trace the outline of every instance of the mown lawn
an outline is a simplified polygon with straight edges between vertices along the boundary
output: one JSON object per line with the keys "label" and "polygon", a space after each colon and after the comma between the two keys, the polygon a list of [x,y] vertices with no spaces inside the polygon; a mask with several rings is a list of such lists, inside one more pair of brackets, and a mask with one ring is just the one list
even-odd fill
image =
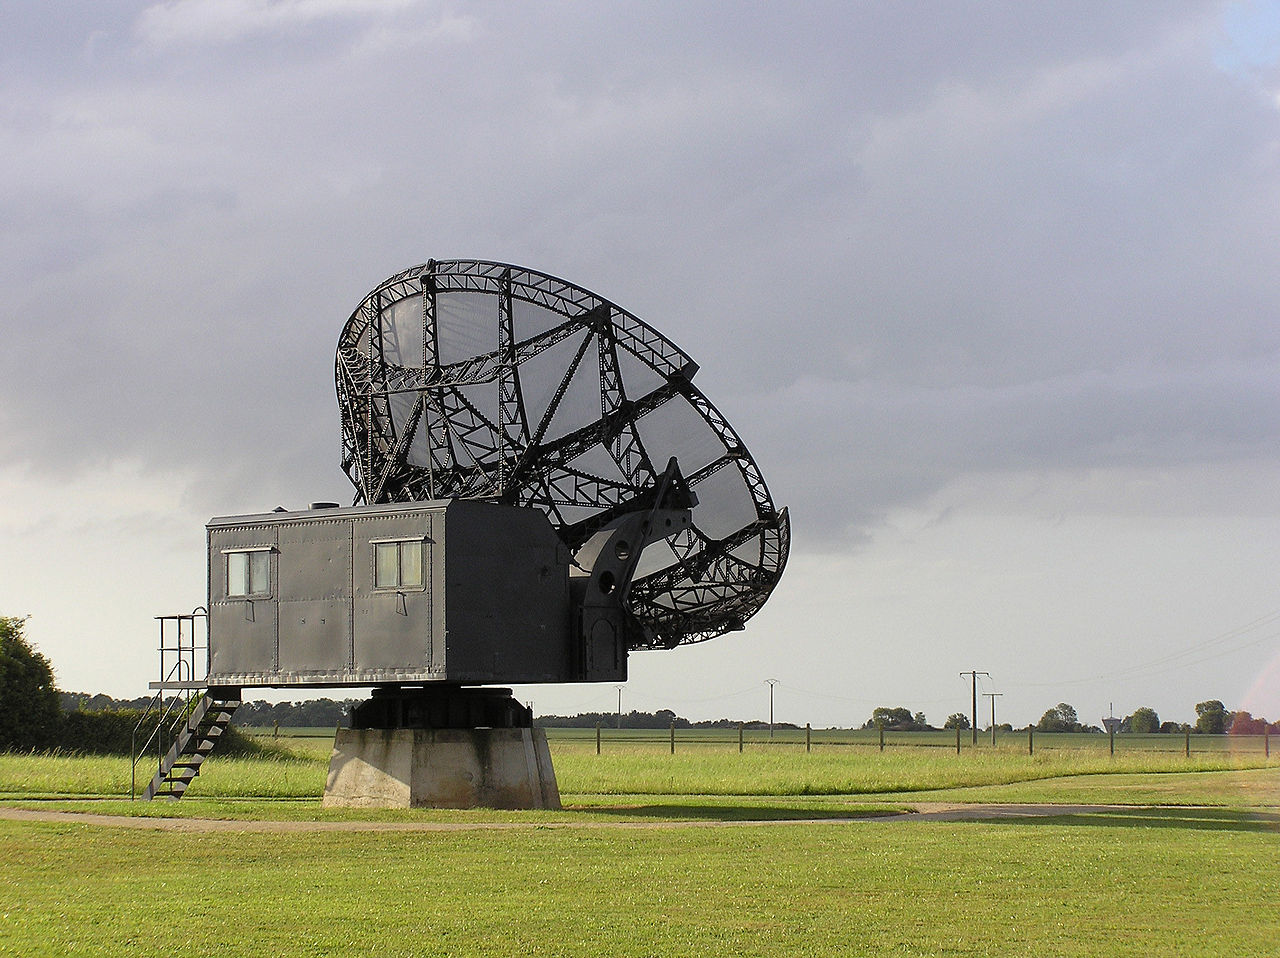
{"label": "mown lawn", "polygon": [[837,955],[1271,956],[1280,930],[1280,831],[1251,812],[1223,810],[1144,811],[1008,823],[863,822],[819,825],[561,829],[431,833],[177,834],[98,826],[0,822],[0,954],[117,955],[121,954],[422,955],[496,956]]}
{"label": "mown lawn", "polygon": [[[287,742],[273,757],[212,759],[186,800],[169,804],[127,802],[128,760],[47,756],[0,755],[0,805],[255,821],[228,831],[187,833],[88,824],[0,821],[0,955],[238,954],[303,955],[840,955],[1271,956],[1280,931],[1280,761],[1207,749],[1187,757],[1132,749],[1113,758],[1095,748],[967,750],[959,756],[937,748],[755,748],[743,754],[716,741],[675,754],[634,740],[596,756],[593,737],[552,742],[566,810],[557,812],[323,810],[318,806],[329,752],[325,740]],[[1116,803],[1134,806],[1051,818],[962,823],[862,817],[927,801]],[[296,831],[290,822],[449,823],[456,831]],[[832,816],[855,819],[806,825],[793,820]]]}
{"label": "mown lawn", "polygon": [[[1127,746],[1111,756],[1104,741],[1027,752],[1017,747],[965,749],[961,755],[945,748],[900,746],[884,749],[849,746],[758,746],[741,753],[727,739],[680,746],[675,753],[642,741],[619,739],[596,755],[593,737],[552,735],[550,741],[561,794],[569,801],[594,802],[633,796],[710,796],[790,799],[820,796],[871,796],[899,803],[941,790],[1003,788],[998,798],[973,791],[964,801],[1052,801],[1036,783],[1060,779],[1075,779],[1080,801],[1099,801],[1093,776],[1141,775],[1127,802],[1231,803],[1230,793],[1152,796],[1158,776],[1280,768],[1280,752],[1273,759],[1256,750],[1198,749],[1188,758],[1181,753]],[[188,798],[240,798],[309,799],[323,792],[331,738],[264,738],[271,752],[258,758],[213,756],[188,792]],[[120,797],[130,794],[130,763],[124,758],[57,755],[0,755],[0,798],[73,796]],[[140,791],[151,770],[140,765],[136,786]]]}

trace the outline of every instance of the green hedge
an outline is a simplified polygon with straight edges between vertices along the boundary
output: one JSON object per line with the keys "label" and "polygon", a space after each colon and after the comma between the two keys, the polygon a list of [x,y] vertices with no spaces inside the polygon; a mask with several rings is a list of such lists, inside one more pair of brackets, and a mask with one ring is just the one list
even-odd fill
{"label": "green hedge", "polygon": [[[73,711],[63,713],[58,746],[61,750],[85,754],[130,754],[133,731],[144,711],[137,709]],[[226,756],[241,756],[273,753],[273,749],[267,748],[231,727],[225,729],[218,742],[216,754]],[[155,728],[156,715],[152,712],[152,717],[140,732],[139,747]]]}
{"label": "green hedge", "polygon": [[[91,755],[130,755],[133,744],[133,732],[144,712],[139,709],[118,709],[114,710],[79,710],[63,712],[51,735],[44,738],[38,745],[33,742],[20,751],[55,751]],[[232,727],[225,730],[218,743],[217,754],[227,756],[240,756],[274,754],[275,750],[265,747]],[[141,730],[138,746],[142,746],[155,727],[156,714],[152,713],[150,720]]]}
{"label": "green hedge", "polygon": [[[58,734],[58,747],[63,750],[86,754],[115,754],[128,755],[131,750],[133,732],[143,714],[142,710],[132,709],[123,710],[71,711],[63,713]],[[149,730],[144,729],[143,739]]]}

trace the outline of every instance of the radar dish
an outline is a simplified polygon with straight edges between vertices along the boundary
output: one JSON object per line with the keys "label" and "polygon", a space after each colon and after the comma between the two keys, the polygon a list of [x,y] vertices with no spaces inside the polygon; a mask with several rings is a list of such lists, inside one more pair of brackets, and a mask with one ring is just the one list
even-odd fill
{"label": "radar dish", "polygon": [[675,647],[741,628],[771,594],[786,564],[790,536],[787,509],[777,510],[755,462],[729,423],[691,382],[698,367],[685,353],[637,317],[580,286],[522,267],[478,260],[440,260],[401,271],[372,290],[347,320],[338,343],[335,378],[342,421],[342,465],[356,488],[356,504],[482,497],[544,511],[566,545],[575,553],[594,533],[618,517],[653,504],[671,458],[696,501],[689,528],[647,547],[640,557],[626,606],[645,628],[645,647]]}

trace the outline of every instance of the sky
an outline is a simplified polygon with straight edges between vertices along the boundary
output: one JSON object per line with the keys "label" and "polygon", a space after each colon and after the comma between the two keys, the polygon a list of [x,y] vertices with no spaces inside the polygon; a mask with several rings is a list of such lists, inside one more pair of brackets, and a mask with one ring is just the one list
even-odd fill
{"label": "sky", "polygon": [[[793,523],[792,558],[776,593],[744,631],[678,650],[633,654],[622,709],[671,709],[690,718],[767,718],[772,678],[776,720],[819,726],[862,724],[877,705],[922,710],[935,725],[970,706],[969,670],[982,671],[979,719],[1024,725],[1064,700],[1088,723],[1148,705],[1164,719],[1190,722],[1204,699],[1280,719],[1280,2],[1153,2],[453,3],[428,0],[92,0],[51,3],[18,0],[0,6],[0,614],[27,616],[26,634],[52,661],[61,689],[135,697],[156,674],[156,617],[205,603],[204,524],[209,518],[353,497],[341,468],[333,367],[336,339],[350,311],[386,276],[434,257],[511,261],[582,285],[646,320],[700,363],[698,385],[736,427]],[[614,685],[522,687],[538,713],[616,709]]]}

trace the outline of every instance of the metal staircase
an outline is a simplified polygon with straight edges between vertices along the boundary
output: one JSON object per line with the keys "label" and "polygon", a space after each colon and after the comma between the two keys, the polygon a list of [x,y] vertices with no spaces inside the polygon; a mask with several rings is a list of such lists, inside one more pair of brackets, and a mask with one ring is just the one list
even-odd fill
{"label": "metal staircase", "polygon": [[206,690],[181,720],[173,738],[172,744],[159,763],[157,770],[141,795],[142,801],[156,798],[180,799],[192,781],[198,776],[201,764],[213,750],[240,703],[237,690]]}
{"label": "metal staircase", "polygon": [[160,624],[160,681],[149,683],[156,693],[134,730],[132,755],[131,798],[137,798],[138,769],[148,767],[143,758],[151,757],[153,773],[141,796],[143,800],[162,798],[174,800],[181,798],[230,723],[234,711],[240,704],[240,690],[236,688],[206,688],[205,678],[195,679],[198,667],[206,677],[208,669],[207,613],[202,607],[189,614],[157,617]]}

